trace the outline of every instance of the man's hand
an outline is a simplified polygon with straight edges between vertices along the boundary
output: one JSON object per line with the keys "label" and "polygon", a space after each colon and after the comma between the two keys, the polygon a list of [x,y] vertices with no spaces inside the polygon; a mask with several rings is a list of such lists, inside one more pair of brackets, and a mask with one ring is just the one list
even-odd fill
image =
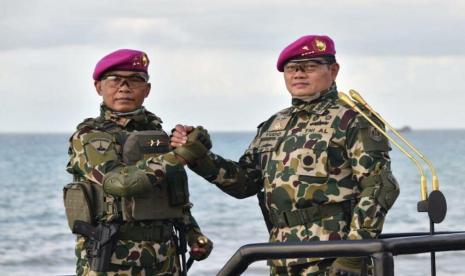
{"label": "man's hand", "polygon": [[[207,130],[203,129],[203,127],[199,126],[191,131],[187,136],[187,140],[182,146],[176,147],[173,151],[177,156],[185,160],[189,164],[194,164],[198,160],[208,155],[207,154],[212,145],[211,142],[210,137]],[[185,139],[181,138],[181,141]]]}
{"label": "man's hand", "polygon": [[184,145],[187,141],[187,136],[194,128],[193,126],[177,124],[172,130],[172,132],[170,138],[171,146],[175,148]]}
{"label": "man's hand", "polygon": [[196,241],[191,244],[190,245],[190,250],[191,248],[190,254],[194,260],[199,261],[207,258],[211,252],[213,248],[213,242],[210,240],[205,236],[201,235],[196,238]]}
{"label": "man's hand", "polygon": [[185,144],[189,141],[195,141],[199,142],[205,146],[209,150],[212,146],[211,142],[210,137],[207,130],[200,126],[196,128],[203,129],[194,136],[190,135],[195,128],[189,125],[181,125],[179,124],[174,127],[171,134],[170,139],[171,146],[175,148],[181,146]]}
{"label": "man's hand", "polygon": [[361,276],[362,265],[363,259],[362,257],[338,257],[333,263],[330,268],[329,273],[330,276]]}

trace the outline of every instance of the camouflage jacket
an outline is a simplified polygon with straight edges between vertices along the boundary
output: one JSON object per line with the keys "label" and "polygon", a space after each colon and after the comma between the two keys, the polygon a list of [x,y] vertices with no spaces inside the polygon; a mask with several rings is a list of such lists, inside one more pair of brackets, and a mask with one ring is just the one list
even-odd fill
{"label": "camouflage jacket", "polygon": [[334,217],[326,223],[337,231],[324,237],[304,225],[289,227],[274,227],[270,234],[270,241],[288,241],[330,239],[358,239],[375,238],[381,232],[386,212],[373,196],[361,196],[363,189],[360,185],[364,178],[379,173],[380,168],[386,168],[390,170],[389,147],[388,141],[364,119],[338,99],[336,86],[333,85],[330,90],[311,102],[293,99],[292,106],[277,113],[258,126],[257,135],[238,162],[231,161],[209,151],[209,159],[213,161],[213,169],[201,170],[194,166],[190,168],[216,185],[225,192],[237,198],[249,197],[264,189],[266,207],[271,215],[309,207],[347,202],[345,209],[349,210],[349,218]]}
{"label": "camouflage jacket", "polygon": [[[114,171],[118,172],[123,171],[130,172],[136,170],[142,171],[147,175],[154,186],[158,185],[170,172],[184,169],[176,160],[174,153],[170,152],[138,161],[135,165],[126,165],[122,160],[122,150],[124,143],[124,139],[130,132],[146,130],[162,130],[161,119],[143,108],[134,113],[121,115],[108,109],[102,104],[100,117],[87,119],[77,126],[77,130],[70,138],[69,155],[70,159],[66,170],[73,175],[75,181],[85,181],[102,186],[102,181],[105,174]],[[153,266],[157,263],[168,271],[171,270],[165,266],[174,264],[173,259],[177,256],[175,246],[171,239],[160,244],[152,241],[137,242],[128,240],[120,240],[111,262],[115,264],[142,266]],[[202,233],[198,225],[188,209],[186,209],[183,221],[187,230],[187,239],[192,240]],[[109,208],[108,213],[100,216],[97,220],[121,220],[121,214],[116,206],[113,211]],[[82,252],[77,252],[78,256],[84,258],[84,251],[81,239],[78,243],[78,250],[82,249]],[[106,194],[105,201],[109,202],[119,200]],[[150,222],[145,221],[140,223],[143,227],[149,226]],[[155,221],[151,224],[159,225],[159,221]],[[167,263],[160,265],[163,261]]]}

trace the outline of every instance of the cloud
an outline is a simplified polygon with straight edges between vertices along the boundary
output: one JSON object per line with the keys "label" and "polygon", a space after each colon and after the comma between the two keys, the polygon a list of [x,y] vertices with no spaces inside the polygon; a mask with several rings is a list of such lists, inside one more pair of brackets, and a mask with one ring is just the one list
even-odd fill
{"label": "cloud", "polygon": [[275,69],[276,58],[284,46],[302,35],[312,33],[326,33],[335,39],[341,68],[338,83],[340,90],[357,89],[395,125],[409,124],[414,127],[433,128],[465,127],[459,119],[465,117],[460,105],[465,99],[462,92],[465,88],[461,69],[465,64],[465,38],[457,26],[465,25],[465,4],[460,1],[344,1],[331,0],[322,2],[291,0],[285,2],[274,0],[266,1],[238,0],[225,3],[218,1],[130,1],[29,1],[0,1],[0,81],[3,107],[0,111],[1,118],[12,118],[1,125],[0,131],[69,131],[84,118],[98,115],[99,98],[93,90],[91,74],[97,60],[107,53],[118,48],[133,48],[145,50],[151,59],[152,94],[146,103],[148,108],[163,118],[168,128],[179,122],[202,124],[213,130],[251,130],[273,113],[289,105],[290,100],[281,76]]}
{"label": "cloud", "polygon": [[284,2],[280,1],[248,1],[214,2],[204,0],[200,1],[131,1],[130,3],[121,1],[81,1],[77,2],[57,1],[10,1],[3,4],[5,17],[0,20],[0,35],[4,39],[0,45],[1,49],[47,47],[57,47],[75,45],[112,45],[129,41],[156,45],[167,48],[192,48],[221,49],[225,48],[255,51],[268,50],[278,51],[289,42],[301,35],[311,33],[327,33],[334,37],[341,52],[345,54],[370,55],[460,55],[465,53],[465,38],[459,31],[458,26],[465,26],[465,4],[461,1],[364,1],[328,1],[322,2],[293,0]]}

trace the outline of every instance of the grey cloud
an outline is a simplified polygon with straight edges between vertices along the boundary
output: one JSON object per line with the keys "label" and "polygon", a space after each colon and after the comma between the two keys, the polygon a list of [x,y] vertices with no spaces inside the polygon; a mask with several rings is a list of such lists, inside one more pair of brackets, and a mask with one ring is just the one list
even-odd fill
{"label": "grey cloud", "polygon": [[155,45],[168,48],[179,47],[215,49],[226,48],[242,49],[251,51],[272,50],[277,51],[291,41],[304,34],[313,33],[326,33],[334,37],[338,47],[345,54],[364,55],[465,55],[465,38],[460,32],[458,26],[464,26],[465,18],[464,5],[459,1],[415,1],[407,3],[403,1],[325,1],[324,5],[311,1],[235,1],[230,3],[203,1],[136,1],[127,2],[113,1],[81,1],[77,2],[61,1],[24,1],[3,3],[4,16],[0,21],[1,49],[48,47],[54,47],[72,45],[114,45],[118,43],[126,44],[131,42]]}

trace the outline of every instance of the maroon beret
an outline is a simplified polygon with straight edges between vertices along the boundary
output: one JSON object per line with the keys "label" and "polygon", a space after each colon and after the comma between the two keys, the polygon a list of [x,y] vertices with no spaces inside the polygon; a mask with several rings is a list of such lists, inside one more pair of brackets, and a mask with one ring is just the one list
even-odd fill
{"label": "maroon beret", "polygon": [[300,38],[289,45],[281,52],[278,59],[277,66],[278,71],[283,72],[284,66],[289,60],[299,58],[309,58],[325,56],[334,56],[336,52],[335,49],[334,43],[330,37],[323,35],[308,35]]}
{"label": "maroon beret", "polygon": [[148,70],[149,60],[147,55],[143,52],[138,50],[124,49],[120,49],[109,54],[105,56],[97,63],[93,73],[93,80],[100,80],[104,73],[111,70],[112,71],[117,70],[130,71],[145,72],[148,76]]}

